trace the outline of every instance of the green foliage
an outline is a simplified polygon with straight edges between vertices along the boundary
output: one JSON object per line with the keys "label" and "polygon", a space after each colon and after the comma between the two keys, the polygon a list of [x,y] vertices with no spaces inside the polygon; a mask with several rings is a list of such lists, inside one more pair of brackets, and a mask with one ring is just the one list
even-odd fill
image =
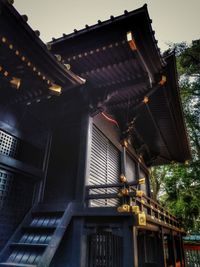
{"label": "green foliage", "polygon": [[200,232],[200,40],[194,40],[190,46],[185,43],[171,45],[171,46],[168,52],[174,50],[176,54],[179,79],[179,84],[182,102],[191,147],[192,159],[186,164],[177,164],[152,168],[151,174],[152,172],[151,180],[153,193],[153,197],[158,199],[175,215],[182,220],[185,229],[191,232]]}

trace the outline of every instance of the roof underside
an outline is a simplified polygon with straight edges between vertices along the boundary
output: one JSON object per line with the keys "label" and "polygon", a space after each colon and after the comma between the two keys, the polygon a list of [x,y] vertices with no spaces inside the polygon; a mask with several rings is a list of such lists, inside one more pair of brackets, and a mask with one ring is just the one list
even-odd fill
{"label": "roof underside", "polygon": [[[174,161],[183,162],[190,157],[186,132],[182,114],[177,84],[175,60],[173,55],[165,59],[162,58],[157,47],[146,6],[137,10],[98,24],[79,31],[50,42],[52,52],[61,55],[64,62],[71,65],[71,70],[85,79],[89,96],[90,107],[96,112],[105,111],[115,117],[119,124],[122,131],[128,132],[138,153],[142,154],[147,164],[152,165],[164,164]],[[134,52],[127,41],[126,37],[128,31],[132,32],[137,48]],[[167,83],[163,86],[157,85],[162,75],[167,76]],[[146,104],[142,103],[145,96],[149,96],[149,102]]]}
{"label": "roof underside", "polygon": [[[33,31],[26,22],[26,17],[19,14],[7,0],[0,0],[0,71],[1,91],[0,104],[16,103],[29,103],[29,101],[40,101],[49,97],[50,93],[49,88],[53,83],[61,87],[65,90],[80,85],[82,82],[79,77],[64,67],[64,65],[57,61],[54,55],[49,52],[46,46],[39,38],[36,32]],[[10,82],[13,77],[21,80],[20,90],[11,89]]]}
{"label": "roof underside", "polygon": [[[0,105],[5,106],[9,104],[22,107],[31,104],[28,109],[43,121],[56,122],[57,118],[80,112],[87,102],[93,115],[105,111],[115,117],[123,134],[129,136],[137,152],[142,155],[148,165],[164,164],[173,161],[183,162],[190,157],[185,127],[182,114],[176,76],[176,70],[174,56],[163,59],[160,55],[151,26],[151,22],[146,6],[134,11],[95,25],[50,42],[52,54],[48,51],[46,47],[26,22],[6,0],[0,0],[0,70],[1,92]],[[66,93],[52,99],[49,90],[50,84],[56,84],[62,87]],[[19,78],[21,82],[20,90],[11,88],[10,83],[13,77]],[[137,49],[132,49],[127,41],[127,34],[131,30]],[[163,74],[167,77],[167,83],[163,86],[157,85]],[[55,53],[61,55],[62,61],[58,62],[55,57]],[[145,96],[149,96],[149,102],[144,105],[143,100]],[[63,63],[70,65],[72,70],[67,70]],[[86,83],[82,88],[83,80],[86,79]]]}

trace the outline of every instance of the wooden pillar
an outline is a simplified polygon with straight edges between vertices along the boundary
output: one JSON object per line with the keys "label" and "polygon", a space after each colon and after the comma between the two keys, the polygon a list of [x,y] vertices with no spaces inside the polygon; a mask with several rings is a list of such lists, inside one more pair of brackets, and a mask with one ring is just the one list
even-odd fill
{"label": "wooden pillar", "polygon": [[134,266],[135,267],[139,267],[138,262],[138,242],[137,238],[138,234],[138,230],[136,226],[133,226],[133,254],[134,260],[133,259],[134,263],[133,267]]}
{"label": "wooden pillar", "polygon": [[161,239],[160,245],[161,249],[160,250],[160,263],[159,261],[160,266],[167,267],[166,258],[165,247],[164,240],[164,236],[163,229],[161,226],[160,234],[161,236],[160,241]]}
{"label": "wooden pillar", "polygon": [[136,164],[136,180],[138,181],[140,178],[140,165],[138,161]]}
{"label": "wooden pillar", "polygon": [[131,235],[131,231],[130,226],[128,221],[125,221],[123,224],[123,267],[133,267],[133,249],[134,249],[132,240]]}
{"label": "wooden pillar", "polygon": [[180,237],[179,241],[180,239],[180,245],[181,259],[181,267],[186,267],[185,256],[184,245],[182,235],[181,234],[179,235]]}
{"label": "wooden pillar", "polygon": [[89,171],[89,152],[88,154],[89,149],[89,145],[91,140],[91,135],[90,137],[91,131],[91,119],[88,113],[86,111],[85,113],[82,117],[81,122],[80,141],[79,158],[78,173],[77,177],[76,190],[76,201],[83,203],[85,199],[85,192],[86,180],[88,179]]}
{"label": "wooden pillar", "polygon": [[173,231],[170,231],[170,235],[171,243],[170,241],[171,249],[171,255],[172,259],[171,260],[174,267],[176,267],[176,249],[175,242],[173,234]]}
{"label": "wooden pillar", "polygon": [[163,267],[167,267],[167,262],[166,261],[167,259],[165,250],[165,246],[164,237],[163,229],[161,226],[161,242],[162,248],[163,254],[162,252],[163,256]]}
{"label": "wooden pillar", "polygon": [[43,163],[42,169],[44,173],[44,175],[43,180],[39,183],[37,195],[34,201],[34,204],[38,204],[38,203],[43,201],[44,197],[46,183],[48,167],[49,165],[49,159],[51,150],[52,138],[52,134],[50,131],[47,138],[46,146],[45,147],[45,151]]}
{"label": "wooden pillar", "polygon": [[84,219],[80,218],[75,218],[73,221],[72,235],[72,239],[71,252],[70,262],[69,266],[72,267],[85,267],[85,261],[86,259],[84,254],[83,253],[85,245],[83,242],[85,242],[85,239],[83,238],[84,226]]}
{"label": "wooden pillar", "polygon": [[121,170],[122,174],[126,177],[126,148],[123,144],[122,148],[121,159]]}

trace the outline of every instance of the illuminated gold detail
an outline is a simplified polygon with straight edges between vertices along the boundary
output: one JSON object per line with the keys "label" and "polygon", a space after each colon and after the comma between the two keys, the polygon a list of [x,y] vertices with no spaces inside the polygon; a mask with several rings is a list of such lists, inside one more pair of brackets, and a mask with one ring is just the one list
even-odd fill
{"label": "illuminated gold detail", "polygon": [[5,43],[7,41],[5,37],[2,37],[2,42]]}
{"label": "illuminated gold detail", "polygon": [[19,54],[19,51],[17,49],[15,53],[18,57]]}
{"label": "illuminated gold detail", "polygon": [[11,86],[16,89],[20,89],[19,88],[21,84],[21,79],[14,77],[12,77],[12,80],[10,82]]}
{"label": "illuminated gold detail", "polygon": [[136,196],[139,197],[145,196],[144,195],[144,191],[140,190],[137,190],[136,192]]}
{"label": "illuminated gold detail", "polygon": [[4,72],[4,76],[6,76],[7,77],[9,73],[6,71]]}
{"label": "illuminated gold detail", "polygon": [[50,80],[47,80],[47,84],[50,84],[51,83]]}
{"label": "illuminated gold detail", "polygon": [[61,55],[57,54],[55,54],[56,59],[57,59],[60,63],[62,59]]}
{"label": "illuminated gold detail", "polygon": [[11,49],[13,49],[13,45],[11,43],[9,46],[9,49],[13,50]]}
{"label": "illuminated gold detail", "polygon": [[120,177],[120,182],[125,183],[127,180],[125,176],[126,175],[121,174]]}
{"label": "illuminated gold detail", "polygon": [[140,210],[139,206],[131,206],[131,211],[136,214],[137,214],[141,211]]}
{"label": "illuminated gold detail", "polygon": [[129,194],[129,190],[126,188],[124,188],[120,190],[118,194],[119,197],[126,196],[130,195]]}
{"label": "illuminated gold detail", "polygon": [[117,211],[121,213],[126,212],[130,212],[130,206],[127,204],[123,204],[123,205],[118,207],[117,210]]}
{"label": "illuminated gold detail", "polygon": [[128,147],[128,141],[125,139],[124,138],[121,142],[122,146],[126,148]]}
{"label": "illuminated gold detail", "polygon": [[127,40],[131,49],[131,50],[136,51],[137,49],[137,47],[134,39],[131,31],[130,30],[127,34]]}
{"label": "illuminated gold detail", "polygon": [[146,226],[146,214],[144,212],[140,212],[138,215],[138,225],[142,226]]}
{"label": "illuminated gold detail", "polygon": [[54,84],[50,87],[49,86],[49,90],[50,90],[52,94],[59,95],[62,93],[62,87],[58,85]]}
{"label": "illuminated gold detail", "polygon": [[145,178],[140,178],[138,181],[139,184],[145,184]]}
{"label": "illuminated gold detail", "polygon": [[149,101],[149,99],[146,95],[143,100],[143,103],[147,104]]}
{"label": "illuminated gold detail", "polygon": [[64,65],[68,71],[69,69],[70,71],[71,65],[70,64],[64,64]]}
{"label": "illuminated gold detail", "polygon": [[142,157],[138,157],[140,158],[138,159],[141,164],[142,161]]}
{"label": "illuminated gold detail", "polygon": [[162,77],[160,81],[159,80],[159,85],[163,86],[166,82],[167,80],[166,76],[164,75],[162,75]]}

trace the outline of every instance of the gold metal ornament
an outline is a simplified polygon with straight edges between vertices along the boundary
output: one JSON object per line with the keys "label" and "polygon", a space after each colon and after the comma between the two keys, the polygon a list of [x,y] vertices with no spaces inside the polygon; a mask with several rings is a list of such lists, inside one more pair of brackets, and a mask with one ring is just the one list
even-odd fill
{"label": "gold metal ornament", "polygon": [[54,84],[53,85],[49,87],[49,91],[50,90],[52,94],[54,94],[58,96],[62,93],[62,87],[58,85]]}
{"label": "gold metal ornament", "polygon": [[144,212],[140,212],[138,215],[138,225],[142,226],[146,226],[146,214]]}
{"label": "gold metal ornament", "polygon": [[140,190],[137,190],[136,193],[136,197],[140,197],[144,196],[144,191]]}
{"label": "gold metal ornament", "polygon": [[123,204],[123,205],[118,207],[117,210],[119,213],[128,212],[130,212],[130,206],[127,204]]}
{"label": "gold metal ornament", "polygon": [[166,82],[167,80],[166,76],[164,75],[162,75],[162,77],[160,81],[159,80],[159,85],[163,86]]}
{"label": "gold metal ornament", "polygon": [[127,180],[124,174],[121,174],[120,177],[120,181],[121,183],[125,183]]}
{"label": "gold metal ornament", "polygon": [[144,178],[140,178],[138,181],[139,184],[142,185],[140,184],[145,184],[145,178],[143,177]]}
{"label": "gold metal ornament", "polygon": [[126,188],[124,188],[120,190],[118,194],[119,197],[126,196],[130,195],[129,194],[129,190]]}
{"label": "gold metal ornament", "polygon": [[12,79],[10,81],[11,86],[16,89],[20,89],[19,88],[21,84],[21,79],[14,77],[12,77]]}
{"label": "gold metal ornament", "polygon": [[141,211],[140,210],[139,206],[131,206],[131,211],[136,214],[137,214]]}
{"label": "gold metal ornament", "polygon": [[134,39],[131,31],[130,31],[128,32],[127,33],[127,42],[128,42],[130,47],[132,51],[136,51],[137,49],[136,42],[135,44],[135,39]]}

